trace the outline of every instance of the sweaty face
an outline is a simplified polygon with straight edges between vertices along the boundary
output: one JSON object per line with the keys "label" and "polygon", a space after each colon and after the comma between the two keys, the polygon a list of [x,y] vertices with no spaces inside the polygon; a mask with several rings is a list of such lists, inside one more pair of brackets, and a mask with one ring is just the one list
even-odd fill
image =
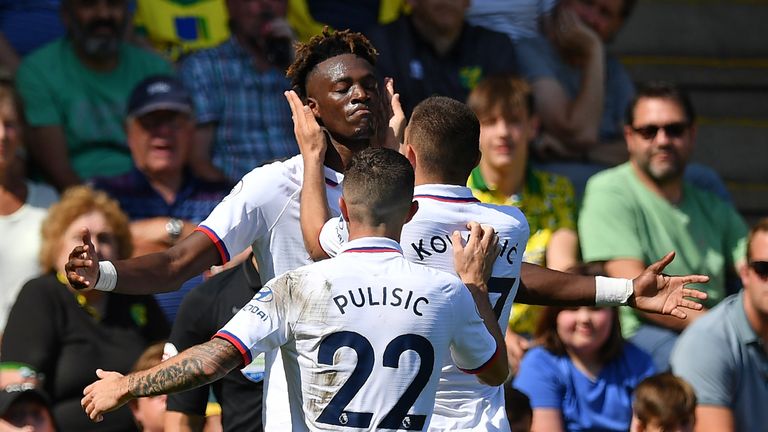
{"label": "sweaty face", "polygon": [[65,15],[65,22],[75,44],[85,55],[95,58],[109,58],[117,55],[127,22],[127,0],[71,0]]}
{"label": "sweaty face", "polygon": [[480,133],[480,145],[483,161],[493,168],[500,169],[508,167],[515,161],[525,161],[528,157],[528,142],[533,134],[533,128],[529,115],[525,112],[521,112],[507,118],[503,115],[500,109],[494,109],[490,115],[479,118],[481,128]]}
{"label": "sweaty face", "polygon": [[362,58],[352,54],[343,54],[326,60],[318,64],[307,77],[307,94],[308,104],[316,116],[333,136],[343,139],[368,139],[376,135],[377,119],[383,118],[378,85],[372,65]]}
{"label": "sweaty face", "polygon": [[631,161],[655,183],[662,184],[681,178],[692,151],[694,138],[694,129],[689,125],[682,107],[674,101],[666,98],[644,98],[637,102],[634,113],[634,120],[632,125],[625,127],[625,136]]}
{"label": "sweaty face", "polygon": [[577,307],[579,308],[564,309],[557,315],[557,333],[568,351],[589,356],[595,355],[607,341],[610,335],[613,315],[615,311],[609,308],[587,307]]}
{"label": "sweaty face", "polygon": [[189,114],[168,110],[157,110],[128,120],[127,127],[127,140],[134,162],[139,169],[150,175],[179,172],[183,170],[194,134],[194,122]]}
{"label": "sweaty face", "polygon": [[568,0],[563,3],[563,7],[574,11],[582,21],[596,32],[600,37],[603,42],[611,42],[623,24],[623,19],[621,15],[624,0]]}

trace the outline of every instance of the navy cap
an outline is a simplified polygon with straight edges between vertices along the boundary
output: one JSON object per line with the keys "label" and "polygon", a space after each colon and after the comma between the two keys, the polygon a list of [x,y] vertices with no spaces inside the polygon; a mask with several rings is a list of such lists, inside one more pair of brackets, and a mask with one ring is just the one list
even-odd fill
{"label": "navy cap", "polygon": [[136,117],[157,110],[168,110],[188,113],[192,113],[193,110],[191,98],[179,80],[169,75],[155,75],[147,78],[140,82],[133,90],[129,98],[127,106],[127,115],[130,117]]}
{"label": "navy cap", "polygon": [[10,385],[0,390],[0,416],[5,415],[10,406],[20,398],[25,397],[36,400],[49,409],[52,406],[50,400],[46,394],[29,383],[17,384]]}

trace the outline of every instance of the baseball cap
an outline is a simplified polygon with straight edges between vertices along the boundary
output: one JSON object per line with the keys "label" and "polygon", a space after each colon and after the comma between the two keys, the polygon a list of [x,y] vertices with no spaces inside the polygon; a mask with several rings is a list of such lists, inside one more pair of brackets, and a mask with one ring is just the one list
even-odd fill
{"label": "baseball cap", "polygon": [[157,110],[168,110],[189,113],[193,111],[191,98],[179,80],[169,75],[155,75],[146,78],[134,87],[127,104],[127,115],[130,117],[136,117]]}
{"label": "baseball cap", "polygon": [[23,397],[29,397],[37,400],[42,404],[50,409],[51,405],[50,400],[44,392],[38,389],[32,383],[27,383],[23,384],[12,384],[0,390],[0,416],[4,416],[13,403]]}

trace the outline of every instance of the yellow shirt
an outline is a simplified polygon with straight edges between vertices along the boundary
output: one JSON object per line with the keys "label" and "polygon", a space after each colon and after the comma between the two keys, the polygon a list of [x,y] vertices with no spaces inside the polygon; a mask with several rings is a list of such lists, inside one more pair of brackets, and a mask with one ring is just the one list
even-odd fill
{"label": "yellow shirt", "polygon": [[[570,181],[565,177],[528,168],[526,174],[525,185],[520,195],[507,196],[497,191],[491,186],[487,185],[478,166],[472,172],[468,180],[467,185],[481,202],[519,207],[527,218],[531,234],[524,255],[525,262],[546,266],[546,248],[554,232],[561,228],[576,229],[576,211],[574,190]],[[510,321],[510,328],[518,334],[533,335],[541,307],[514,303]]]}
{"label": "yellow shirt", "polygon": [[137,5],[134,21],[135,32],[146,37],[154,48],[173,61],[178,60],[180,56],[194,50],[213,47],[228,39],[230,34],[228,23],[228,16],[225,0],[137,0]]}

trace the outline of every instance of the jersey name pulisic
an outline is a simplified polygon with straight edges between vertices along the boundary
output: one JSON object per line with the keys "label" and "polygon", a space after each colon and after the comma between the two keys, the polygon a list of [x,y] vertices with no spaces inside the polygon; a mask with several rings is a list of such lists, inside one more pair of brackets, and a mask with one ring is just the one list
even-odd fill
{"label": "jersey name pulisic", "polygon": [[337,257],[291,271],[269,282],[216,336],[228,340],[239,349],[246,364],[259,352],[272,350],[280,346],[288,379],[288,392],[292,401],[303,401],[303,413],[292,413],[293,431],[310,430],[425,430],[431,417],[443,359],[449,357],[466,372],[477,373],[490,363],[498,353],[495,340],[487,331],[468,289],[453,275],[415,264],[405,259],[397,242],[384,238],[362,238],[348,242]]}
{"label": "jersey name pulisic", "polygon": [[[281,162],[277,162],[256,168],[245,176],[199,226],[197,230],[207,235],[216,245],[221,256],[222,264],[228,262],[231,257],[251,246],[257,261],[262,284],[279,274],[295,269],[312,262],[305,248],[301,231],[299,210],[301,186],[303,179],[303,161],[300,155]],[[264,400],[270,411],[264,410],[264,430],[270,432],[281,432],[291,429],[288,401],[286,394],[286,382],[282,368],[282,359],[275,350],[265,354]],[[333,215],[339,215],[338,200],[341,194],[341,183],[344,175],[325,167],[326,189],[330,210]],[[290,411],[301,412],[301,406],[290,406]]]}
{"label": "jersey name pulisic", "polygon": [[[473,195],[469,188],[462,186],[430,184],[415,186],[414,197],[419,203],[419,208],[412,220],[403,227],[401,244],[405,257],[410,261],[455,274],[451,237],[452,231],[459,230],[467,238],[466,224],[471,221],[493,226],[500,239],[501,251],[494,265],[489,286],[489,297],[501,329],[505,333],[514,297],[518,290],[522,258],[529,235],[528,223],[521,211],[515,207],[480,203]],[[484,385],[474,377],[461,372],[446,357],[436,397],[434,414],[429,430],[450,431],[454,430],[509,431],[504,405],[503,388]],[[326,223],[320,235],[320,244],[331,257],[335,255],[347,238],[346,223],[340,218],[335,218]]]}

